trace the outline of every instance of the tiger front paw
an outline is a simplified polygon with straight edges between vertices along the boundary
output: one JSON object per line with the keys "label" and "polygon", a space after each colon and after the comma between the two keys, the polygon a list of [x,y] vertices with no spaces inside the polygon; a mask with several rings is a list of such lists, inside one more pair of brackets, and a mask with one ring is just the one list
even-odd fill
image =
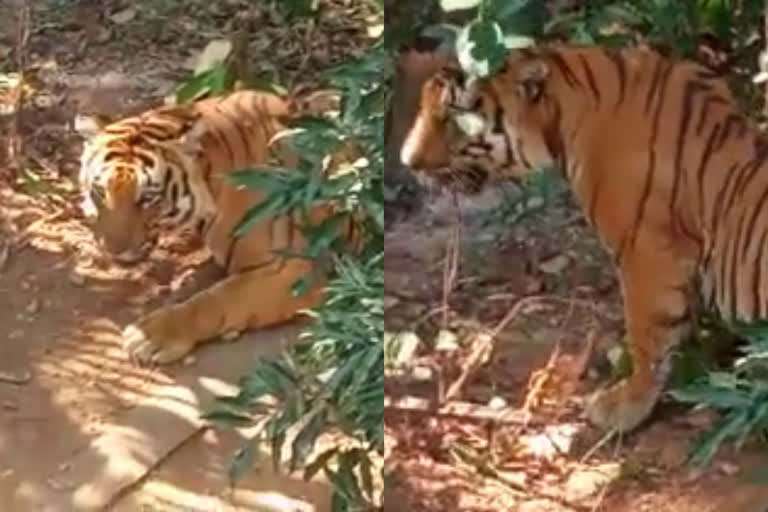
{"label": "tiger front paw", "polygon": [[130,360],[140,365],[159,364],[167,364],[180,360],[194,348],[195,343],[187,339],[174,339],[154,333],[146,326],[141,327],[140,323],[128,325],[122,332],[122,345]]}
{"label": "tiger front paw", "polygon": [[660,395],[660,391],[652,386],[640,386],[628,379],[620,382],[610,388],[598,390],[588,399],[585,412],[588,419],[592,424],[606,431],[613,430],[621,432],[629,432],[641,424],[651,413]]}

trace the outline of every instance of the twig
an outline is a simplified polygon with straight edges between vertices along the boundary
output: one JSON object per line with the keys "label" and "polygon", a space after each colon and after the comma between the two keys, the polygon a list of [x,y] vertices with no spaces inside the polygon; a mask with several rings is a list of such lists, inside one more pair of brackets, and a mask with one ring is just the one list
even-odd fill
{"label": "twig", "polygon": [[31,375],[29,372],[19,373],[15,373],[0,371],[0,382],[16,385],[21,385],[25,384],[31,380]]}
{"label": "twig", "polygon": [[524,400],[523,410],[529,413],[540,403],[546,385],[551,381],[562,350],[562,342],[565,330],[573,316],[575,305],[574,301],[570,300],[568,312],[560,330],[560,334],[555,342],[554,346],[546,365],[542,368],[532,372],[527,386],[528,390]]}
{"label": "twig", "polygon": [[[462,223],[460,211],[456,203],[457,213],[457,218],[454,227],[446,244],[446,254],[443,264],[443,273],[442,308],[443,314],[441,328],[447,328],[450,313],[449,302],[450,296],[456,285],[457,280],[460,252],[461,224]],[[454,195],[454,200],[457,204],[457,200]]]}
{"label": "twig", "polygon": [[15,57],[18,76],[18,82],[12,92],[13,103],[7,150],[8,160],[12,169],[17,170],[21,168],[20,158],[23,152],[23,140],[21,135],[20,122],[21,114],[23,107],[26,61],[26,53],[30,30],[30,10],[28,1],[24,0],[17,15],[17,29],[16,36]]}
{"label": "twig", "polygon": [[[384,405],[385,409],[453,418],[481,422],[489,421],[500,424],[507,424],[522,425],[526,419],[523,411],[511,407],[503,408],[492,408],[488,406],[462,401],[452,401],[438,407],[435,407],[433,402],[425,398],[413,396],[405,396],[397,399],[385,397]],[[528,425],[543,425],[547,420],[543,418],[532,418]]]}
{"label": "twig", "polygon": [[293,91],[293,90],[297,85],[300,78],[305,72],[312,56],[312,40],[315,34],[316,24],[314,19],[310,18],[308,22],[308,27],[304,35],[304,45],[306,52],[299,64],[297,69],[290,81],[290,86],[289,90]]}
{"label": "twig", "polygon": [[507,314],[490,332],[482,331],[476,334],[469,343],[474,349],[463,365],[460,375],[449,387],[445,396],[441,398],[440,403],[444,403],[458,396],[466,380],[481,366],[486,363],[492,352],[493,348],[493,341],[504,328],[521,312],[523,308],[535,302],[541,301],[544,298],[540,296],[529,296],[518,301]]}

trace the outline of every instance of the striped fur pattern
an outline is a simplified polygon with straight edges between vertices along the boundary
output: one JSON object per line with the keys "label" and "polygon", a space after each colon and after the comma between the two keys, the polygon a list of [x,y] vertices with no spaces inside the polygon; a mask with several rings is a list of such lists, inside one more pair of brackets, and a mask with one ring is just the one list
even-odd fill
{"label": "striped fur pattern", "polygon": [[[224,97],[210,98],[186,105],[163,107],[107,125],[85,143],[80,176],[85,212],[93,218],[93,230],[103,247],[119,261],[132,263],[144,257],[159,230],[182,225],[196,226],[217,263],[229,273],[227,277],[183,302],[162,307],[137,320],[123,330],[123,346],[133,360],[140,363],[168,363],[180,359],[201,342],[287,321],[304,309],[317,305],[322,297],[322,270],[307,293],[296,298],[291,292],[292,283],[313,271],[314,263],[304,259],[281,257],[280,249],[299,254],[307,246],[302,230],[292,216],[278,216],[256,224],[244,237],[233,237],[233,230],[248,209],[265,198],[265,191],[229,185],[227,175],[246,166],[267,164],[273,140],[289,118],[328,103],[326,97],[285,98],[254,91],[240,91]],[[308,212],[309,223],[318,224],[333,213],[331,205],[319,204]],[[281,163],[290,168],[296,164],[296,158],[284,152]]]}
{"label": "striped fur pattern", "polygon": [[269,139],[284,126],[279,122],[290,113],[291,105],[277,97],[252,91],[241,91],[228,96],[211,98],[191,104],[158,108],[108,125],[86,142],[81,160],[80,185],[84,197],[83,208],[85,215],[96,218],[96,231],[106,249],[120,261],[131,262],[141,258],[151,243],[149,228],[170,228],[193,224],[202,234],[217,213],[215,195],[220,187],[220,179],[222,175],[250,164],[267,160]]}
{"label": "striped fur pattern", "polygon": [[[403,162],[427,174],[466,168],[465,160],[471,156],[477,166],[487,159],[494,161],[485,171],[519,176],[538,166],[555,166],[567,177],[586,215],[612,253],[620,275],[634,375],[612,388],[598,392],[590,399],[587,411],[593,422],[605,428],[631,430],[650,414],[665,381],[669,349],[687,332],[694,304],[701,304],[729,318],[751,321],[768,317],[768,139],[739,110],[726,84],[710,70],[691,62],[674,61],[649,50],[639,48],[616,51],[592,47],[551,46],[511,51],[501,72],[469,85],[453,69],[436,74],[422,89],[421,110],[402,149]],[[462,132],[448,112],[469,106],[485,123],[481,134]],[[468,148],[477,148],[488,145],[483,155],[468,155]],[[489,142],[488,133],[504,134]]]}

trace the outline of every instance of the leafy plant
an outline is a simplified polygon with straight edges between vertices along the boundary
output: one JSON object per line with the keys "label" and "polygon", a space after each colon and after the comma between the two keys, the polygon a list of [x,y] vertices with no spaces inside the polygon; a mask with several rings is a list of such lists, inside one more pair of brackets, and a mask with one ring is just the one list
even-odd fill
{"label": "leafy plant", "polygon": [[[385,106],[388,98],[387,77],[392,72],[389,56],[381,39],[362,57],[324,73],[329,85],[341,91],[341,110],[335,115],[322,118],[307,117],[296,120],[283,142],[301,157],[295,170],[275,165],[234,173],[233,184],[267,190],[266,200],[251,207],[235,230],[235,237],[246,233],[254,223],[272,215],[285,214],[306,220],[306,211],[314,205],[334,203],[337,212],[319,226],[303,223],[309,246],[300,254],[282,253],[286,257],[318,258],[332,261],[336,276],[328,283],[325,303],[308,313],[314,319],[301,335],[304,343],[285,352],[279,359],[260,360],[249,375],[241,380],[238,395],[218,398],[207,418],[222,424],[239,425],[260,421],[261,429],[236,453],[229,471],[233,482],[253,466],[254,451],[264,444],[270,449],[274,466],[303,471],[307,480],[322,471],[334,485],[333,511],[370,510],[381,506],[381,470],[383,466],[383,376],[384,372],[383,267],[383,131]],[[344,245],[341,231],[350,218],[363,234],[359,250],[351,251]],[[294,284],[293,293],[301,294],[313,276]],[[315,454],[320,443],[325,447],[321,453]]]}
{"label": "leafy plant", "polygon": [[768,427],[768,324],[762,322],[749,325],[740,323],[720,323],[745,342],[739,349],[743,354],[735,360],[732,367],[722,371],[710,371],[707,375],[677,389],[670,391],[670,395],[678,401],[696,405],[705,405],[721,412],[722,416],[714,426],[695,444],[691,459],[696,464],[707,464],[726,441],[735,441],[738,447],[752,434],[765,432]]}

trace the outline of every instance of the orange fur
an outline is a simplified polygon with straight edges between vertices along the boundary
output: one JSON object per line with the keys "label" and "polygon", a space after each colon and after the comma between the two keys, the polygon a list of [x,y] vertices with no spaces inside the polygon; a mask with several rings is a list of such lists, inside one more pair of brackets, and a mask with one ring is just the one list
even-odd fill
{"label": "orange fur", "polygon": [[[297,218],[281,216],[259,222],[242,238],[232,238],[233,230],[248,209],[265,198],[266,192],[232,185],[227,182],[227,174],[249,165],[266,164],[270,154],[270,139],[285,127],[284,121],[301,110],[290,100],[261,92],[241,91],[227,96],[208,99],[186,105],[159,108],[106,126],[87,143],[82,157],[81,186],[95,216],[94,231],[108,251],[129,262],[141,258],[151,244],[158,217],[169,210],[167,217],[198,227],[216,262],[228,271],[229,276],[184,302],[157,309],[123,330],[123,344],[130,356],[140,362],[166,363],[177,360],[189,352],[197,343],[250,328],[258,328],[290,320],[302,310],[317,305],[322,297],[323,279],[316,279],[311,290],[299,298],[292,295],[290,285],[313,269],[313,264],[306,259],[281,257],[275,250],[303,251],[307,245]],[[331,205],[318,205],[311,210],[309,218],[313,224],[318,224],[332,213]],[[285,154],[284,163],[289,166],[295,163],[295,158]]]}
{"label": "orange fur", "polygon": [[[612,51],[599,48],[556,46],[511,51],[501,72],[471,84],[455,70],[446,70],[429,79],[422,90],[421,109],[403,147],[404,163],[450,183],[463,184],[469,170],[486,175],[521,176],[536,166],[555,166],[567,177],[585,213],[613,255],[620,277],[634,374],[612,388],[598,392],[589,400],[587,412],[592,422],[607,429],[632,430],[651,413],[667,377],[669,349],[687,332],[696,294],[705,305],[728,317],[748,321],[768,316],[768,254],[764,250],[768,237],[768,139],[740,112],[725,83],[711,71],[695,63],[674,61],[646,49]],[[478,112],[484,121],[482,134],[466,135],[453,122],[456,112]]]}

